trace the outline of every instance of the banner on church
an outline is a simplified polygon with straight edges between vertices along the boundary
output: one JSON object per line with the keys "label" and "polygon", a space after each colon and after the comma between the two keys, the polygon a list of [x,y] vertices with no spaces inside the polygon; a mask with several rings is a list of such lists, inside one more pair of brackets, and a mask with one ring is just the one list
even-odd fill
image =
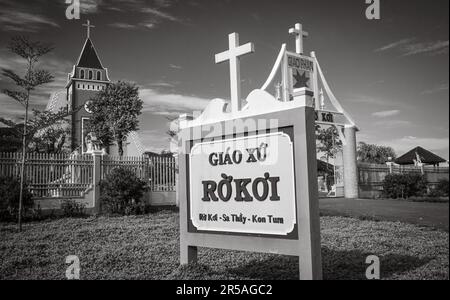
{"label": "banner on church", "polygon": [[193,146],[189,157],[190,173],[190,220],[197,231],[204,231],[273,235],[285,236],[293,231],[296,224],[296,205],[294,171],[293,144],[289,135],[282,132],[228,139],[204,143],[198,143]]}

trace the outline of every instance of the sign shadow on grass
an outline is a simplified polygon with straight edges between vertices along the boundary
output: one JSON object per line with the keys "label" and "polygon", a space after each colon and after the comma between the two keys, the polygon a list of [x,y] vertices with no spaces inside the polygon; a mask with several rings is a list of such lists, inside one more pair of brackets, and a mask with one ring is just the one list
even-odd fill
{"label": "sign shadow on grass", "polygon": [[[323,275],[325,280],[365,280],[366,269],[369,265],[365,263],[366,258],[373,253],[364,252],[357,250],[344,251],[332,250],[325,247],[322,248],[323,268]],[[263,260],[253,260],[240,267],[226,270],[232,275],[251,279],[274,280],[298,280],[298,259],[294,257],[282,256],[271,256]],[[388,254],[384,255],[380,255],[380,261],[381,279],[387,279],[395,274],[399,274],[416,269],[428,263],[432,259],[428,258],[420,258],[412,256],[396,254]]]}

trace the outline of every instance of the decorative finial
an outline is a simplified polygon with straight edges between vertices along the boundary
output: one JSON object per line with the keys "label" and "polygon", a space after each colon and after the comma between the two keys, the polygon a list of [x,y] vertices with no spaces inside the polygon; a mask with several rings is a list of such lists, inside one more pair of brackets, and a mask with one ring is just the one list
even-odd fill
{"label": "decorative finial", "polygon": [[304,31],[303,30],[302,24],[298,23],[296,23],[294,28],[289,29],[289,34],[291,34],[295,35],[296,43],[296,53],[298,54],[302,54],[304,53],[303,40],[304,37],[308,37],[309,36],[308,32]]}
{"label": "decorative finial", "polygon": [[324,110],[325,108],[325,101],[323,89],[321,89],[320,92],[320,110]]}
{"label": "decorative finial", "polygon": [[86,24],[83,24],[81,25],[87,27],[87,38],[90,38],[90,28],[94,28],[95,26],[90,24],[90,22],[88,19]]}

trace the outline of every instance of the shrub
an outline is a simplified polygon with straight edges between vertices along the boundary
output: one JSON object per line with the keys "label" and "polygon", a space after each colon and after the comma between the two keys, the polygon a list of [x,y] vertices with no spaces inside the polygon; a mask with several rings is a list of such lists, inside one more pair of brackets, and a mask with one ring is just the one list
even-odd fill
{"label": "shrub", "polygon": [[434,197],[449,197],[449,180],[447,179],[441,179],[435,188],[431,190],[429,196]]}
{"label": "shrub", "polygon": [[[0,176],[0,219],[4,221],[9,221],[17,218],[18,214],[20,191],[20,179],[16,177],[6,176]],[[25,215],[28,210],[32,209],[33,205],[32,194],[30,193],[25,184],[24,188],[23,201],[23,215]]]}
{"label": "shrub", "polygon": [[66,217],[72,218],[81,217],[85,216],[85,204],[76,202],[75,200],[64,200],[61,205],[61,208],[63,212],[63,216]]}
{"label": "shrub", "polygon": [[101,191],[101,195],[100,200],[103,208],[107,213],[125,215],[140,214],[145,213],[145,203],[141,202],[146,186],[145,182],[139,179],[133,171],[123,167],[119,167],[112,170],[112,172],[100,183]]}
{"label": "shrub", "polygon": [[427,191],[427,183],[425,178],[420,174],[388,174],[383,182],[383,188],[384,196],[386,197],[395,199],[400,198],[406,199],[412,197],[419,197],[425,195]]}

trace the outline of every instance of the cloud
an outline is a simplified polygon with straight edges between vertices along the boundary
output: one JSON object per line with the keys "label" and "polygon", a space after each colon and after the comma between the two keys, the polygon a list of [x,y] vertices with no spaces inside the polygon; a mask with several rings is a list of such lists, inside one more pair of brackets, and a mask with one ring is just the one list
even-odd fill
{"label": "cloud", "polygon": [[206,107],[210,100],[193,96],[189,96],[172,93],[166,93],[168,94],[161,93],[153,89],[145,88],[140,90],[140,97],[144,103],[144,107],[143,111],[147,112],[151,112],[155,114],[166,115],[177,115],[185,113],[191,113],[201,111]]}
{"label": "cloud", "polygon": [[348,93],[342,97],[342,101],[344,106],[353,106],[357,105],[360,106],[364,105],[366,108],[366,110],[369,105],[372,111],[383,110],[397,110],[398,108],[405,109],[417,109],[410,103],[402,98],[393,97],[389,96],[389,98],[384,97],[374,93],[375,96],[359,93]]}
{"label": "cloud", "polygon": [[115,22],[117,23],[112,23],[108,25],[108,26],[120,29],[130,30],[139,29],[155,29],[157,24],[154,22],[143,22],[136,24],[125,23],[119,22]]}
{"label": "cloud", "polygon": [[448,39],[447,41],[439,41],[424,43],[418,43],[407,45],[404,48],[405,54],[404,52],[403,56],[408,56],[420,54],[427,54],[431,55],[446,54],[448,53],[449,43]]}
{"label": "cloud", "polygon": [[386,111],[381,111],[372,113],[372,116],[380,118],[384,118],[394,116],[399,114],[401,112],[398,110],[390,110]]}
{"label": "cloud", "polygon": [[442,40],[423,42],[418,42],[413,38],[408,38],[397,41],[374,50],[374,52],[383,52],[391,50],[394,50],[401,53],[401,56],[409,56],[423,54],[429,55],[433,55],[448,54],[449,42],[448,40]]}
{"label": "cloud", "polygon": [[180,83],[178,82],[172,82],[160,81],[156,81],[151,83],[147,85],[151,87],[162,88],[176,88],[174,87]]}
{"label": "cloud", "polygon": [[183,69],[183,67],[178,65],[172,64],[169,65],[170,68],[179,70]]}
{"label": "cloud", "polygon": [[104,2],[101,0],[80,0],[80,12],[83,14],[93,14],[97,12],[99,8],[99,6]]}
{"label": "cloud", "polygon": [[424,91],[420,94],[424,95],[428,95],[438,93],[444,91],[448,91],[449,89],[449,85],[450,84],[446,83],[434,87],[434,88],[427,90]]}
{"label": "cloud", "polygon": [[108,25],[115,28],[124,29],[135,29],[136,27],[136,25],[124,23],[118,22],[116,23],[112,23]]}
{"label": "cloud", "polygon": [[384,84],[386,81],[382,79],[380,80],[374,81],[367,84],[368,87],[373,87],[375,86]]}
{"label": "cloud", "polygon": [[141,26],[147,29],[154,29],[156,27],[156,23],[155,22],[147,21],[149,22],[144,22],[139,24],[139,26]]}
{"label": "cloud", "polygon": [[3,31],[31,32],[37,32],[45,26],[50,27],[60,27],[58,24],[45,16],[37,13],[31,12],[20,11],[16,9],[7,9],[9,8],[0,10],[0,26]]}
{"label": "cloud", "polygon": [[367,104],[383,106],[398,106],[399,103],[396,103],[390,100],[389,100],[382,98],[359,94],[352,94],[345,98],[344,101],[347,101],[353,103],[363,104]]}
{"label": "cloud", "polygon": [[182,20],[166,12],[164,12],[158,9],[154,8],[147,7],[147,8],[142,9],[142,12],[152,15],[160,19],[163,19],[175,22],[181,22]]}
{"label": "cloud", "polygon": [[137,17],[135,25],[128,22],[118,22],[110,24],[110,26],[123,29],[153,29],[165,21],[183,23],[187,22],[185,20],[174,15],[167,11],[177,2],[172,0],[155,0],[151,1],[133,0],[122,0],[119,7],[104,4],[102,7],[112,11],[117,11],[122,13],[133,12],[137,12],[141,13]]}
{"label": "cloud", "polygon": [[413,125],[410,121],[402,120],[381,120],[383,121],[378,121],[373,123],[373,125],[377,127],[390,128],[409,127],[413,126]]}
{"label": "cloud", "polygon": [[403,39],[392,43],[384,46],[373,51],[376,52],[381,52],[386,51],[391,49],[396,48],[402,45],[409,43],[415,39],[412,38],[406,38],[408,39]]}

